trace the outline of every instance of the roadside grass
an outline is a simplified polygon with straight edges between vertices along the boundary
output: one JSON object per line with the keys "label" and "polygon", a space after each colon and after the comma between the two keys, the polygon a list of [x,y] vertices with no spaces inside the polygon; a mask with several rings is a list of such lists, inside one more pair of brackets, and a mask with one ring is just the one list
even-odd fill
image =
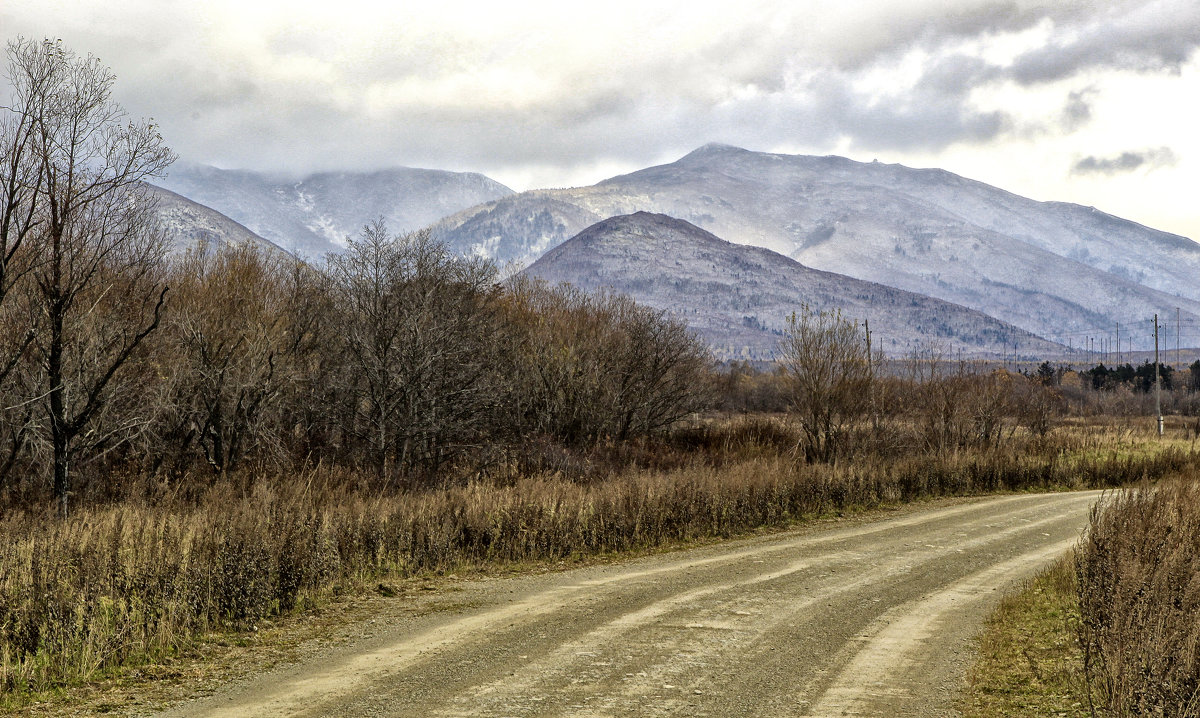
{"label": "roadside grass", "polygon": [[1068,556],[1005,596],[986,622],[980,638],[976,660],[967,673],[968,688],[959,705],[964,718],[1003,718],[1024,717],[1091,718],[1083,669],[1083,657],[1076,635],[1079,614],[1074,563]]}
{"label": "roadside grass", "polygon": [[51,700],[65,689],[167,665],[216,643],[243,644],[282,617],[319,611],[340,599],[417,577],[600,557],[743,535],[756,530],[925,499],[1014,491],[1059,490],[1117,486],[1178,473],[1195,465],[1195,456],[1181,447],[1132,438],[1104,437],[1064,430],[1049,441],[1017,438],[1000,449],[967,449],[912,456],[862,455],[834,464],[804,464],[789,454],[789,426],[761,421],[728,421],[678,439],[693,446],[690,463],[676,455],[667,468],[636,468],[639,462],[585,481],[554,472],[417,492],[365,490],[359,476],[341,469],[317,469],[298,476],[232,475],[180,494],[172,485],[142,485],[121,501],[84,508],[64,522],[43,511],[13,512],[0,518],[0,710],[16,711],[36,700]]}
{"label": "roadside grass", "polygon": [[1093,510],[1089,530],[1077,553],[1078,600],[1080,607],[1078,638],[1083,650],[1083,664],[1100,715],[1122,717],[1146,715],[1200,717],[1200,498],[1199,472],[1192,471],[1180,479],[1117,494]]}
{"label": "roadside grass", "polygon": [[1111,716],[1118,718],[1147,715],[1192,718],[1200,716],[1200,510],[1200,485],[1194,468],[1168,480],[1113,494],[1093,509],[1087,534],[1070,556],[1002,600],[986,624],[977,659],[968,676],[969,688],[960,705],[966,718],[990,718],[994,716]]}

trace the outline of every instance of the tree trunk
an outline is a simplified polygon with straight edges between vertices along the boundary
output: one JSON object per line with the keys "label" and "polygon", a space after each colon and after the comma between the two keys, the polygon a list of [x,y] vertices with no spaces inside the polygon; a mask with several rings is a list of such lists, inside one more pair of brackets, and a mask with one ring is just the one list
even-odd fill
{"label": "tree trunk", "polygon": [[53,266],[52,281],[48,287],[49,335],[46,370],[48,383],[52,453],[54,498],[64,519],[68,516],[68,501],[70,492],[69,457],[71,438],[71,428],[68,424],[68,411],[66,389],[64,382],[64,304],[57,291],[61,285],[62,270],[61,231],[53,231]]}
{"label": "tree trunk", "polygon": [[59,432],[54,432],[53,443],[54,495],[59,508],[59,512],[62,518],[66,519],[68,515],[68,505],[70,493],[69,456],[69,443],[64,435]]}
{"label": "tree trunk", "polygon": [[59,506],[62,517],[66,518],[68,511],[68,498],[70,491],[69,462],[70,434],[66,416],[66,400],[62,374],[62,359],[61,320],[51,328],[56,332],[51,342],[47,368],[50,385],[49,395],[50,411],[50,422],[53,458],[53,485],[54,497]]}

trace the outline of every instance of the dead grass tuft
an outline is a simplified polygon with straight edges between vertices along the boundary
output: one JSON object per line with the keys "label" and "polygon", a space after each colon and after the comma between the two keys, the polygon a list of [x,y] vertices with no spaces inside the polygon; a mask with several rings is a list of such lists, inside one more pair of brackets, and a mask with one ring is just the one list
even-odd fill
{"label": "dead grass tuft", "polygon": [[1079,640],[1084,652],[1084,665],[1100,714],[1116,716],[1200,716],[1200,571],[1200,486],[1194,481],[1176,481],[1112,496],[1104,505],[1093,510],[1089,533],[1079,551],[1077,574],[1080,610]]}

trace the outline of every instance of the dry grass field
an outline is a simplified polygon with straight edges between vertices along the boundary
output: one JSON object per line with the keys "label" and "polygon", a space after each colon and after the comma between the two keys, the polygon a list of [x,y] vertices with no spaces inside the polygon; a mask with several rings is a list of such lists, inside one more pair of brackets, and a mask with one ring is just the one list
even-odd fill
{"label": "dry grass field", "polygon": [[[9,702],[95,679],[115,667],[150,663],[185,649],[197,637],[217,630],[251,630],[263,619],[316,606],[335,594],[372,588],[386,578],[616,552],[699,538],[735,536],[759,527],[781,526],[809,518],[929,497],[995,492],[1117,486],[1192,470],[1195,462],[1185,447],[1096,423],[1065,427],[1048,439],[1013,439],[1002,449],[968,449],[904,457],[863,454],[832,463],[804,463],[790,454],[796,431],[784,417],[743,417],[705,422],[677,430],[660,444],[621,458],[628,466],[585,481],[553,473],[418,491],[367,491],[351,472],[315,469],[296,476],[236,474],[178,491],[168,484],[130,482],[126,498],[80,509],[63,521],[44,509],[8,512],[0,522],[0,687]],[[664,466],[646,468],[649,456]]]}

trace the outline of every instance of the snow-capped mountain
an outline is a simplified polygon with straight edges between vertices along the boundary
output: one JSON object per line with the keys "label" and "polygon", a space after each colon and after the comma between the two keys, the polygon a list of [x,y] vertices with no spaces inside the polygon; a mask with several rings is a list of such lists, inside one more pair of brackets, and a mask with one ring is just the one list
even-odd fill
{"label": "snow-capped mountain", "polygon": [[[526,263],[592,224],[609,217],[645,210],[681,218],[734,243],[765,247],[810,266],[962,304],[1049,339],[1127,325],[1179,308],[1182,316],[1200,320],[1200,244],[1077,205],[1037,202],[940,170],[918,170],[896,165],[855,162],[844,158],[768,154],[709,144],[670,164],[653,167],[582,188],[532,191],[495,200],[449,217],[434,227],[435,235],[462,251]],[[1146,332],[1138,332],[1133,346],[1144,348],[1150,340]]]}
{"label": "snow-capped mountain", "polygon": [[226,245],[252,244],[272,252],[284,252],[281,248],[251,231],[228,217],[206,206],[199,204],[168,190],[152,185],[147,185],[155,204],[159,226],[166,236],[170,253],[179,253],[196,248],[214,248]]}
{"label": "snow-capped mountain", "polygon": [[947,356],[977,356],[1042,357],[1064,353],[1065,348],[978,312],[959,305],[838,274],[812,269],[769,249],[729,243],[688,222],[664,215],[641,212],[602,220],[546,253],[523,272],[553,283],[568,282],[586,290],[609,287],[647,305],[672,312],[700,334],[721,358],[767,359],[773,356],[788,316],[806,304],[815,311],[841,310],[846,318],[869,321],[876,346],[892,357],[934,348]]}
{"label": "snow-capped mountain", "polygon": [[340,250],[348,237],[358,236],[364,225],[382,216],[392,232],[414,231],[465,208],[512,194],[511,189],[480,174],[406,168],[396,168],[371,172],[322,173],[295,178],[241,170],[226,170],[182,163],[172,167],[162,186],[231,217],[261,236],[303,257],[319,257],[327,252]]}

